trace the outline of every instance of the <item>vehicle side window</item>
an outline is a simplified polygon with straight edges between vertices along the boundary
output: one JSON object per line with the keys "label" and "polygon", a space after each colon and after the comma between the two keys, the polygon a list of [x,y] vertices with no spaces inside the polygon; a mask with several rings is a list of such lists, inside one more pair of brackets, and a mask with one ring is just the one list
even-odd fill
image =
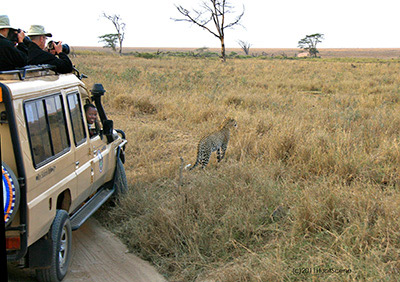
{"label": "vehicle side window", "polygon": [[34,165],[37,168],[46,161],[54,158],[58,155],[68,151],[70,144],[67,132],[67,128],[64,110],[63,111],[62,95],[54,95],[46,98],[26,102],[24,105],[28,132]]}
{"label": "vehicle side window", "polygon": [[51,137],[53,145],[54,150],[54,154],[57,154],[61,152],[66,148],[70,147],[70,144],[66,129],[65,114],[64,114],[61,96],[54,97],[50,97],[45,99],[48,118],[49,122]]}
{"label": "vehicle side window", "polygon": [[84,123],[81,104],[78,92],[67,96],[68,103],[69,109],[72,125],[74,136],[75,145],[77,146],[81,144],[85,141],[86,137],[86,132],[84,127]]}

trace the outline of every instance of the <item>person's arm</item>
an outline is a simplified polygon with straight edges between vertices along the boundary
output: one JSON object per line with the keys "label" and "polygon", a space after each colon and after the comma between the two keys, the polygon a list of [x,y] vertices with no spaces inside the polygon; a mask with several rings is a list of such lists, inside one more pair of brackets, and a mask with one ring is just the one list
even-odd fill
{"label": "person's arm", "polygon": [[72,72],[73,68],[72,63],[69,59],[67,55],[61,52],[58,56],[52,54],[48,52],[41,50],[36,50],[35,54],[32,58],[30,54],[30,64],[47,64],[55,66],[56,68],[55,70],[59,73],[68,73]]}
{"label": "person's arm", "polygon": [[5,48],[2,53],[9,62],[9,64],[15,67],[22,67],[26,65],[27,65],[27,51],[26,53],[10,45],[10,46]]}
{"label": "person's arm", "polygon": [[65,53],[61,52],[62,53],[57,54],[58,56],[56,64],[55,64],[57,68],[55,69],[60,73],[69,73],[73,71],[73,66],[71,61],[67,55]]}
{"label": "person's arm", "polygon": [[56,66],[57,66],[57,71],[61,73],[68,73],[72,72],[73,68],[72,62],[66,54],[62,52],[62,43],[61,41],[57,43],[57,44],[53,42],[54,50],[56,55],[58,55],[59,60],[60,60]]}

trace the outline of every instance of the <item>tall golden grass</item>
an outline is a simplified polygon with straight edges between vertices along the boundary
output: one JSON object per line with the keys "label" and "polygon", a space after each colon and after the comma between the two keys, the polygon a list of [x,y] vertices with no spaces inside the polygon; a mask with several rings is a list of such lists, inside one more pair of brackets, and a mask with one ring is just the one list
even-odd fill
{"label": "tall golden grass", "polygon": [[[126,168],[131,190],[117,205],[101,213],[104,223],[124,241],[131,250],[153,263],[169,281],[393,281],[399,278],[400,262],[400,173],[400,93],[399,60],[323,60],[230,60],[223,65],[219,60],[186,58],[147,59],[82,52],[73,60],[79,70],[89,76],[86,83],[102,82],[106,90],[106,108],[115,125],[126,132],[128,140]],[[215,130],[226,116],[235,117],[239,128],[233,130],[225,159],[218,165],[214,155],[205,170],[184,171],[180,180],[180,155],[188,163],[195,159],[197,141],[204,135]]]}

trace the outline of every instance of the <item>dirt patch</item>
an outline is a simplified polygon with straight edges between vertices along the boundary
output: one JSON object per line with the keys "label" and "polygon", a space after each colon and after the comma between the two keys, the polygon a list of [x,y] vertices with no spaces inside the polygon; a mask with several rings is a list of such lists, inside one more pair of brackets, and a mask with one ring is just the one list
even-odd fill
{"label": "dirt patch", "polygon": [[[73,233],[73,239],[72,262],[67,275],[63,282],[95,281],[144,282],[152,281],[157,282],[164,282],[166,281],[151,265],[132,254],[127,252],[126,246],[111,233],[102,227],[95,219],[91,218],[78,230]],[[19,282],[20,281],[36,281],[33,270],[25,269],[19,269],[14,266],[9,265],[9,281]]]}

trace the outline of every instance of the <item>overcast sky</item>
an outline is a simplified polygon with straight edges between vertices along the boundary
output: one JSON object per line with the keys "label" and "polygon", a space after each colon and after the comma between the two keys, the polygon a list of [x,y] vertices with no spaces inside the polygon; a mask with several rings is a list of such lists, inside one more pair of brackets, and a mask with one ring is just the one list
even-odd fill
{"label": "overcast sky", "polygon": [[[297,42],[309,34],[322,33],[326,36],[319,48],[400,48],[400,14],[400,0],[338,0],[334,1],[314,0],[230,0],[239,14],[245,7],[245,13],[242,20],[243,27],[238,27],[226,31],[226,47],[231,48],[239,48],[237,41],[242,40],[251,44],[253,48],[297,48]],[[103,0],[76,0],[39,2],[30,0],[20,0],[16,2],[4,1],[0,14],[9,15],[12,26],[28,31],[30,24],[44,25],[47,31],[53,33],[53,39],[62,41],[72,46],[102,46],[97,37],[109,33],[116,33],[110,21],[100,17],[103,12],[110,14],[119,14],[126,25],[125,47],[219,47],[219,40],[209,33],[194,25],[184,22],[175,22],[170,18],[181,18],[175,6],[180,5],[188,9],[198,8],[204,0],[149,0],[145,1]]]}

